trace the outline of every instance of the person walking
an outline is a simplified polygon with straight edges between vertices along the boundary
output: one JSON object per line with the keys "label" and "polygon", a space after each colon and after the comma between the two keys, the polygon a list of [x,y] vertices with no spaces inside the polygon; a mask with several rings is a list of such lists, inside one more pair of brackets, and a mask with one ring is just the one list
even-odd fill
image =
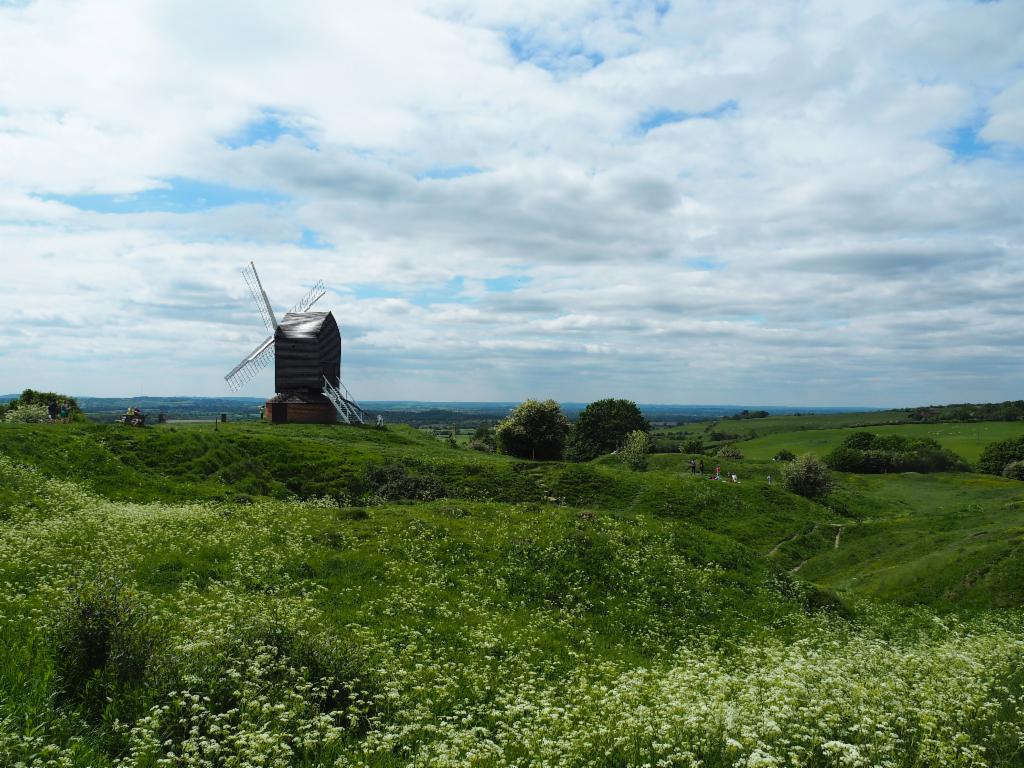
{"label": "person walking", "polygon": [[59,409],[56,399],[51,399],[47,407],[49,420],[50,423],[55,423],[58,415]]}
{"label": "person walking", "polygon": [[62,401],[60,405],[59,411],[61,423],[68,423],[69,415],[69,407],[67,401]]}
{"label": "person walking", "polygon": [[691,474],[694,475],[696,474],[697,465],[696,460],[691,458],[689,462],[689,469]]}
{"label": "person walking", "polygon": [[705,466],[702,457],[699,461],[699,472],[702,476],[703,475],[705,471]]}

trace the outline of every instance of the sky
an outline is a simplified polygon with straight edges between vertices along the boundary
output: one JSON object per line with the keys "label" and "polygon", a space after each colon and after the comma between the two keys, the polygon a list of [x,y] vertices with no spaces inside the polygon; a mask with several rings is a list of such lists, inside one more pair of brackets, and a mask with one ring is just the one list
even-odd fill
{"label": "sky", "polygon": [[[279,315],[321,278],[329,291],[317,308],[333,312],[342,330],[342,379],[357,400],[516,400],[532,396],[579,402],[621,396],[641,402],[893,406],[1024,398],[1024,3],[929,0],[834,2],[579,0],[337,2],[0,0],[0,393],[36,388],[96,396],[231,394],[222,377],[267,335],[239,270],[252,260]],[[270,368],[240,394],[272,394]]]}

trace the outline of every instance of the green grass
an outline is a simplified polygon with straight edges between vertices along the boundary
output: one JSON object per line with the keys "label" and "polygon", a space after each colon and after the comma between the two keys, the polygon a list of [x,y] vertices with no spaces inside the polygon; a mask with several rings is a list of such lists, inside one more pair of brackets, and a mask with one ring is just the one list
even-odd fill
{"label": "green grass", "polygon": [[830,538],[800,566],[801,576],[848,593],[864,594],[903,604],[925,603],[940,609],[970,606],[1010,607],[1024,605],[1024,483],[961,473],[924,475],[909,473],[893,475],[843,476],[837,497],[845,502],[849,511],[863,517],[844,526],[837,549]]}
{"label": "green grass", "polygon": [[[648,472],[631,473],[612,456],[584,465],[527,462],[450,447],[415,429],[226,424],[134,430],[116,426],[0,427],[0,764],[137,767],[162,765],[315,766],[694,765],[781,764],[804,765],[1022,765],[1024,637],[1024,484],[970,474],[841,477],[837,491],[821,505],[796,496],[766,479],[778,466],[757,457],[721,463],[742,482],[718,483],[686,473],[687,455],[655,455]],[[443,483],[447,497],[424,503],[385,503],[368,469],[393,464]],[[111,655],[86,655],[73,640],[81,635]],[[66,685],[67,668],[92,670],[76,688]],[[144,659],[140,676],[122,662]]]}
{"label": "green grass", "polygon": [[674,427],[655,430],[655,434],[686,434],[692,436],[704,436],[713,431],[735,434],[740,439],[748,439],[752,436],[763,436],[777,433],[811,429],[833,429],[903,423],[908,412],[904,410],[818,414],[795,414],[763,417],[765,418],[735,420],[727,419],[711,422],[690,422]]}
{"label": "green grass", "polygon": [[[973,423],[907,424],[870,426],[864,429],[880,435],[895,434],[912,439],[919,438],[932,438],[972,463],[976,463],[988,443],[1024,435],[1024,422],[979,422]],[[755,459],[769,459],[784,448],[798,454],[810,452],[821,456],[838,446],[855,428],[808,428],[791,431],[781,431],[742,442],[739,446],[745,456]]]}

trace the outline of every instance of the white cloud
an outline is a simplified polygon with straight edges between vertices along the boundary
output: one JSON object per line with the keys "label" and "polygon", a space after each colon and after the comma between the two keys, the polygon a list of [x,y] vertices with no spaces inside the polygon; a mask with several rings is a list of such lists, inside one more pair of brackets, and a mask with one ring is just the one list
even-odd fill
{"label": "white cloud", "polygon": [[[260,328],[236,269],[254,259],[274,300],[283,310],[318,276],[327,280],[344,339],[344,379],[359,398],[513,399],[530,394],[580,400],[616,393],[647,401],[827,404],[888,404],[1020,397],[1014,386],[1024,369],[1016,297],[1021,295],[1022,95],[1024,11],[1019,3],[620,3],[579,0],[569,3],[396,2],[341,6],[328,2],[119,4],[41,0],[24,7],[0,7],[0,323],[0,392],[30,386],[96,394],[224,392],[221,376],[260,339]],[[146,211],[147,189],[177,194],[173,179],[198,180],[229,203],[234,190],[265,190],[283,201]],[[233,150],[226,141],[270,110],[302,131]],[[637,127],[661,110],[666,120],[646,133]],[[327,248],[300,248],[312,232]]]}

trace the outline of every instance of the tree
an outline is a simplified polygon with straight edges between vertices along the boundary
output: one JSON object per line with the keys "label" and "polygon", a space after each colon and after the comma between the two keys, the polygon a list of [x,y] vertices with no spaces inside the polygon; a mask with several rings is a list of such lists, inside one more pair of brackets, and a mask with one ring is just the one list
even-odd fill
{"label": "tree", "polygon": [[589,404],[579,413],[574,430],[574,460],[584,461],[612,451],[622,445],[625,438],[632,431],[650,432],[650,424],[633,401],[623,399],[607,398]]}
{"label": "tree", "polygon": [[793,452],[787,449],[782,449],[777,452],[773,458],[774,461],[785,462],[789,462],[794,460],[796,456]]}
{"label": "tree", "polygon": [[1008,463],[1024,460],[1024,436],[991,443],[982,452],[978,465],[982,472],[999,475]]}
{"label": "tree", "polygon": [[705,449],[703,441],[700,437],[695,437],[686,440],[681,447],[681,452],[691,454],[703,454]]}
{"label": "tree", "polygon": [[931,438],[910,439],[899,435],[877,435],[867,432],[857,432],[850,436],[824,457],[824,462],[834,470],[862,473],[964,471],[969,469],[967,462]]}
{"label": "tree", "polygon": [[[51,401],[64,402],[68,404],[71,420],[78,421],[85,420],[75,399],[63,394],[52,392],[43,392],[30,389],[25,389],[18,398],[10,401],[4,410],[10,414],[25,406],[34,406],[46,408]],[[15,416],[10,416],[11,420],[16,420]],[[26,416],[21,421],[31,418]],[[4,415],[1,410],[0,415]]]}
{"label": "tree", "polygon": [[495,429],[495,440],[500,452],[517,457],[541,460],[556,460],[561,458],[570,426],[559,406],[554,400],[541,401],[528,399],[514,409],[510,415],[500,422]]}
{"label": "tree", "polygon": [[648,463],[648,455],[653,447],[653,443],[648,433],[642,430],[633,430],[626,435],[624,444],[619,453],[619,457],[627,466],[635,471],[643,471],[647,469]]}
{"label": "tree", "polygon": [[495,443],[494,434],[492,428],[486,424],[480,424],[476,429],[469,443],[471,449],[486,453],[493,453],[495,450]]}
{"label": "tree", "polygon": [[477,427],[472,436],[472,440],[490,444],[493,448],[494,442],[494,435],[493,428],[487,424],[482,424]]}
{"label": "tree", "polygon": [[783,471],[783,478],[785,486],[791,491],[807,498],[815,499],[826,495],[832,490],[832,480],[830,472],[824,463],[813,454],[804,454],[791,462]]}

